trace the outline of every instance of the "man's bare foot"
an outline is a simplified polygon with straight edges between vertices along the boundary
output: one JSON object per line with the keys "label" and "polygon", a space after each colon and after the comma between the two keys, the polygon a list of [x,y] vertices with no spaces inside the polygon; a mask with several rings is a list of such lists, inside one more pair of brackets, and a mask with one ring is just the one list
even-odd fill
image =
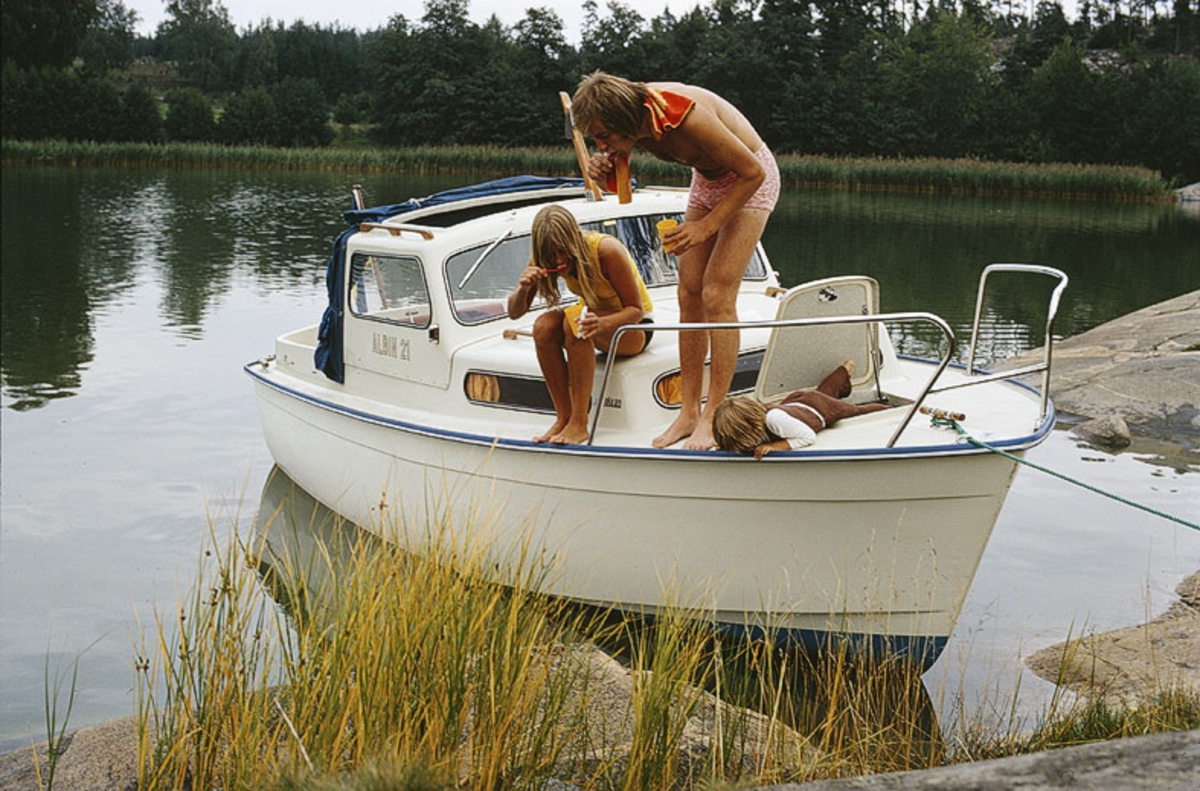
{"label": "man's bare foot", "polygon": [[711,423],[700,421],[692,433],[683,444],[683,448],[687,450],[712,450],[716,448],[716,444],[713,436]]}
{"label": "man's bare foot", "polygon": [[850,375],[852,378],[855,366],[853,359],[844,362],[842,367],[844,367],[849,375]]}
{"label": "man's bare foot", "polygon": [[573,424],[569,424],[560,431],[550,438],[549,443],[557,445],[580,444],[585,443],[590,435],[587,426],[577,426]]}
{"label": "man's bare foot", "polygon": [[549,430],[540,435],[533,437],[532,441],[535,443],[544,443],[551,440],[556,435],[562,432],[567,425],[568,420],[556,420]]}
{"label": "man's bare foot", "polygon": [[686,418],[681,415],[674,420],[667,430],[652,440],[652,448],[666,448],[690,436],[695,428],[697,421],[693,418]]}

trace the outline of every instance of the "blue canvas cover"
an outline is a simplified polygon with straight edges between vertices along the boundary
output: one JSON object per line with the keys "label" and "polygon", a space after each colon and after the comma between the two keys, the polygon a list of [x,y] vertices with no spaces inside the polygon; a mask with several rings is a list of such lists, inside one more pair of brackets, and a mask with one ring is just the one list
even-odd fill
{"label": "blue canvas cover", "polygon": [[526,175],[506,178],[444,191],[422,198],[416,198],[400,203],[344,212],[343,217],[349,227],[338,236],[327,264],[326,280],[328,300],[318,331],[318,344],[314,354],[314,365],[330,379],[339,383],[344,382],[343,332],[345,303],[344,287],[345,249],[348,238],[357,231],[360,223],[378,222],[420,209],[489,196],[552,189],[583,189],[584,185],[582,178],[548,177]]}

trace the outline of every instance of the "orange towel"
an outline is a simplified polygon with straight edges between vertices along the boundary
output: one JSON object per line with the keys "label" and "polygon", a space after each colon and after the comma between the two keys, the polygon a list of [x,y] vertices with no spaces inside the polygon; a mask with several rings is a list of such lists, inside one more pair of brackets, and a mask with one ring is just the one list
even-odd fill
{"label": "orange towel", "polygon": [[656,139],[661,139],[666,133],[680,125],[695,106],[694,100],[679,94],[647,87],[648,94],[645,105],[649,112],[652,130]]}

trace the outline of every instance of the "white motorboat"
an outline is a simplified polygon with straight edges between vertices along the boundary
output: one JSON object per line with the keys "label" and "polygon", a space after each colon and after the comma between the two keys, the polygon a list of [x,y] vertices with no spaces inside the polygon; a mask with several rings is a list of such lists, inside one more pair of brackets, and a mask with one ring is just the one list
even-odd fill
{"label": "white motorboat", "polygon": [[[1015,472],[1016,461],[969,441],[919,410],[945,410],[971,436],[1017,456],[1044,439],[1055,421],[1047,396],[1053,316],[1067,278],[1048,266],[993,264],[981,275],[967,365],[952,365],[954,332],[932,313],[880,313],[878,287],[870,277],[846,276],[783,289],[760,247],[737,297],[742,351],[732,389],[769,401],[816,382],[847,358],[855,361],[853,400],[886,400],[897,408],[846,419],[820,433],[812,447],[756,459],[731,453],[650,447],[678,410],[678,332],[694,325],[678,324],[674,257],[663,252],[654,228],[658,220],[683,217],[687,192],[670,188],[638,188],[629,203],[590,199],[578,179],[519,177],[373,209],[352,208],[328,267],[330,304],[322,323],[282,334],[272,354],[244,366],[255,386],[265,438],[277,465],[316,499],[364,528],[388,533],[414,549],[436,532],[483,537],[499,556],[537,557],[545,564],[544,593],[650,615],[670,603],[693,606],[721,627],[813,647],[836,635],[859,647],[904,654],[927,666],[935,660],[950,634]],[[606,362],[595,378],[589,444],[560,446],[532,442],[554,419],[528,330],[539,310],[511,321],[504,303],[528,259],[532,216],[546,202],[561,202],[586,227],[618,236],[633,254],[655,304],[655,336],[643,354]],[[989,275],[1003,270],[1057,277],[1047,313],[1044,363],[998,376],[973,368],[980,314]],[[888,328],[922,324],[944,336],[941,360],[910,359],[896,354]],[[1013,378],[1041,371],[1041,393]]]}

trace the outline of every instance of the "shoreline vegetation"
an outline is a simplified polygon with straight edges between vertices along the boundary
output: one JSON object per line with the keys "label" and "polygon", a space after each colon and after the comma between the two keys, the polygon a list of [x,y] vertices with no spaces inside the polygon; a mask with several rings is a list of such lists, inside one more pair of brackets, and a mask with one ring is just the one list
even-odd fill
{"label": "shoreline vegetation", "polygon": [[[136,714],[106,746],[103,769],[108,779],[146,791],[194,788],[247,788],[333,791],[531,788],[625,789],[746,787],[950,766],[1117,738],[1200,728],[1200,693],[1160,682],[1135,702],[1070,695],[1061,684],[1037,723],[1016,716],[1016,701],[989,700],[969,710],[952,677],[927,692],[916,668],[885,658],[863,663],[838,650],[806,658],[749,641],[714,641],[696,622],[704,613],[681,603],[652,624],[572,607],[529,592],[553,569],[541,568],[528,543],[510,558],[446,520],[429,526],[424,549],[412,555],[395,548],[401,525],[382,527],[388,541],[283,500],[250,534],[232,517],[225,537],[212,525],[195,586],[175,606],[156,611],[154,635],[135,647]],[[66,744],[52,741],[5,757],[37,774],[37,788],[51,788]],[[939,722],[936,700],[953,699],[949,721]],[[495,585],[495,569],[504,569],[508,585]]]}
{"label": "shoreline vegetation", "polygon": [[[90,167],[139,167],[256,169],[439,173],[578,175],[576,160],[571,149],[540,147],[508,148],[491,146],[279,148],[192,143],[102,143],[55,140],[23,141],[4,139],[0,151],[3,165]],[[1106,201],[1175,202],[1172,184],[1155,171],[1140,167],[1070,164],[1036,164],[959,159],[918,158],[904,159],[823,157],[794,154],[778,154],[783,183],[802,188],[859,191],[927,192],[972,195],[1006,195]],[[635,176],[645,183],[682,183],[686,173],[680,166],[641,156],[636,163]]]}

